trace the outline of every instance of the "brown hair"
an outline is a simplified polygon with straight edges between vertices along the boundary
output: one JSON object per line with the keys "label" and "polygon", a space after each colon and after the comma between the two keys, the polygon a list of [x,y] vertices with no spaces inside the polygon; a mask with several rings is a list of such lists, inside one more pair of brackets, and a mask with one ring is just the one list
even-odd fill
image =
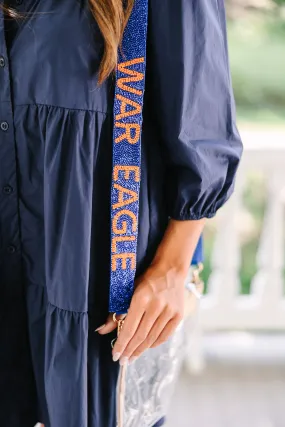
{"label": "brown hair", "polygon": [[98,24],[104,39],[105,45],[104,53],[99,70],[99,83],[101,83],[115,70],[117,63],[117,56],[118,48],[122,40],[123,33],[131,13],[135,0],[89,0],[91,10]]}
{"label": "brown hair", "polygon": [[[124,30],[130,16],[135,0],[89,0],[90,8],[93,15],[97,22],[104,39],[104,52],[99,71],[99,83],[102,83],[115,70],[117,63],[117,54],[122,38]],[[12,18],[19,18],[23,16],[20,13],[11,8],[3,5],[2,7],[7,15]]]}

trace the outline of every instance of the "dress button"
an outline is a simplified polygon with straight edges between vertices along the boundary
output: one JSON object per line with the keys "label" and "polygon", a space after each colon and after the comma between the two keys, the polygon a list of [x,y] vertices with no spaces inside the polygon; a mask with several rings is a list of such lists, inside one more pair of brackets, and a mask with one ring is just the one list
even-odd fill
{"label": "dress button", "polygon": [[1,129],[1,130],[6,131],[8,130],[9,126],[7,122],[6,121],[2,121],[0,125]]}
{"label": "dress button", "polygon": [[3,187],[3,192],[5,195],[9,195],[13,192],[13,188],[11,186],[7,185]]}
{"label": "dress button", "polygon": [[0,59],[0,67],[4,67],[5,65],[5,60],[3,56],[1,54]]}
{"label": "dress button", "polygon": [[12,245],[10,245],[9,247],[8,245],[7,252],[10,254],[14,254],[16,252],[16,248]]}

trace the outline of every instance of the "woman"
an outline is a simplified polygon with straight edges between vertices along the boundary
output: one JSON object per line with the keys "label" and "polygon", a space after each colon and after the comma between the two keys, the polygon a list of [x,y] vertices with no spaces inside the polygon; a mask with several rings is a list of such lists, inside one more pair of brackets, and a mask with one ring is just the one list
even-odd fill
{"label": "woman", "polygon": [[157,346],[170,336],[181,319],[183,310],[183,281],[206,218],[211,218],[232,194],[234,178],[242,150],[239,136],[235,126],[235,113],[229,72],[223,0],[149,0],[147,66],[142,135],[142,165],[136,287],[122,332],[112,352],[110,345],[116,326],[108,312],[110,265],[110,192],[111,182],[114,82],[113,72],[117,62],[117,52],[124,26],[133,6],[133,0],[8,0],[1,4],[0,59],[0,180],[3,192],[0,196],[1,282],[0,425],[11,427],[31,427],[40,421],[47,427],[115,427],[115,389],[119,365],[138,357],[146,348]]}

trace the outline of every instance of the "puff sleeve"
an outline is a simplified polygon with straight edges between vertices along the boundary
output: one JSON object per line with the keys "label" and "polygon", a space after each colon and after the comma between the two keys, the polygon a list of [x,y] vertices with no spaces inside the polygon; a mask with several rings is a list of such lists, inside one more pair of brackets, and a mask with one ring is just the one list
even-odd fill
{"label": "puff sleeve", "polygon": [[180,220],[195,219],[214,216],[216,212],[227,200],[233,191],[235,175],[242,152],[242,144],[235,123],[235,109],[229,68],[224,0],[149,0],[149,23],[147,53],[146,97],[162,146],[162,151],[165,158],[167,174],[166,185],[168,211],[169,217]]}

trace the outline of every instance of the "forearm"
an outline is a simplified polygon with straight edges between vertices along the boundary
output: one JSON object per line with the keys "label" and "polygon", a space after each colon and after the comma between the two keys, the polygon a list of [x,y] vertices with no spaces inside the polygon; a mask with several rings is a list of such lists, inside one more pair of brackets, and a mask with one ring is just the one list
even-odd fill
{"label": "forearm", "polygon": [[176,271],[183,275],[186,275],[188,270],[196,247],[204,227],[206,221],[205,219],[197,220],[179,221],[171,219],[169,223],[163,238],[158,248],[155,256],[151,265],[158,265],[164,269]]}

